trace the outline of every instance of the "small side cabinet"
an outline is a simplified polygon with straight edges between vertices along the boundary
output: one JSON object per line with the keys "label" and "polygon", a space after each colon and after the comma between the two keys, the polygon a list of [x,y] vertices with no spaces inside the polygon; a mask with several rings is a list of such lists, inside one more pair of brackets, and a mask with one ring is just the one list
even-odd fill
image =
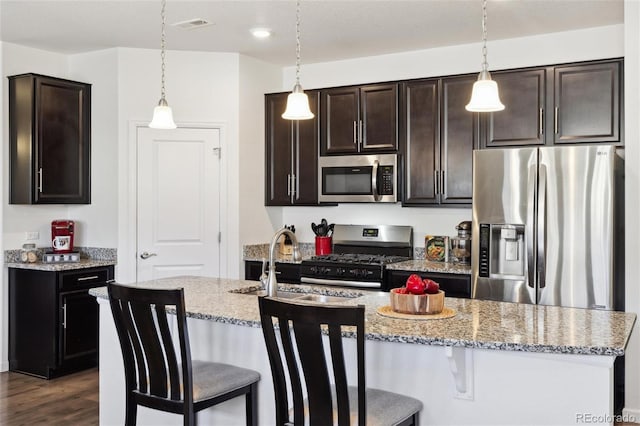
{"label": "small side cabinet", "polygon": [[[300,264],[292,263],[276,263],[276,269],[278,274],[277,278],[278,282],[293,284],[300,284]],[[245,261],[245,280],[259,281],[259,278],[262,273],[262,262],[258,261]]]}
{"label": "small side cabinet", "polygon": [[48,379],[95,366],[98,362],[98,337],[99,315],[96,298],[88,294],[89,289],[102,286],[113,280],[114,266],[107,266],[67,271],[49,271],[9,268],[9,370],[24,373]]}
{"label": "small side cabinet", "polygon": [[14,204],[90,204],[90,154],[91,134],[90,125],[91,85],[83,83],[35,74],[24,74],[9,77],[9,134],[10,184],[9,203]]}

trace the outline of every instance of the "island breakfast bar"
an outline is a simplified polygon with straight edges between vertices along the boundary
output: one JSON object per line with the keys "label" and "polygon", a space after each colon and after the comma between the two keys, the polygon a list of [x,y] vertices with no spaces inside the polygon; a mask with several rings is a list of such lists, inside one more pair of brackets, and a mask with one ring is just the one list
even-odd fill
{"label": "island breakfast bar", "polygon": [[[353,296],[342,303],[366,305],[366,346],[367,386],[407,394],[423,401],[425,407],[420,414],[421,425],[508,425],[609,424],[613,424],[613,364],[616,357],[623,354],[636,319],[635,314],[627,313],[450,298],[446,298],[445,307],[455,310],[455,316],[445,319],[397,319],[379,315],[377,309],[389,304],[389,293],[299,285],[280,285],[280,289],[296,292]],[[243,294],[260,288],[255,281],[184,276],[138,283],[128,285],[149,288],[184,288],[192,353],[192,358],[224,362],[260,371],[262,376],[259,386],[259,425],[272,425],[275,418],[271,375],[261,329],[256,295]],[[122,425],[124,418],[124,375],[120,348],[107,298],[106,287],[90,290],[100,305],[100,425]],[[244,400],[235,399],[199,413],[199,424],[244,425]],[[180,416],[158,412],[139,407],[138,425],[179,425],[182,420]],[[355,340],[345,335],[345,351],[355,351]]]}

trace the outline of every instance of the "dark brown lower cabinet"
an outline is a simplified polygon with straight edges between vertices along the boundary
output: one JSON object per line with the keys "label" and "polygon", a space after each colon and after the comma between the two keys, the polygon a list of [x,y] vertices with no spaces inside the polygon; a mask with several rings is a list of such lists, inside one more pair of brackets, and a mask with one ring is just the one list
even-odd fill
{"label": "dark brown lower cabinet", "polygon": [[439,283],[441,289],[445,292],[446,296],[461,298],[471,298],[471,279],[470,275],[462,274],[457,274],[439,273],[416,271],[394,270],[386,270],[385,275],[385,291],[389,291],[393,288],[396,288],[404,286],[408,277],[412,274],[416,274],[422,277],[431,279]]}
{"label": "dark brown lower cabinet", "polygon": [[[276,262],[277,280],[282,283],[299,284],[300,282],[300,265],[298,264]],[[245,280],[258,281],[262,271],[262,262],[258,261],[245,261]]]}
{"label": "dark brown lower cabinet", "polygon": [[9,268],[9,370],[24,373],[48,379],[95,366],[98,362],[98,347],[99,313],[96,298],[88,294],[89,289],[102,286],[113,279],[113,266],[66,271],[49,271]]}

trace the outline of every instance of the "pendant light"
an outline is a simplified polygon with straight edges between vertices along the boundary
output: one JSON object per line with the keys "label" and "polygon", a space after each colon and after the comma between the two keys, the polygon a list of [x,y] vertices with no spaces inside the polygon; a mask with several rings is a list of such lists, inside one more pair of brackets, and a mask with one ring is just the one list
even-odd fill
{"label": "pendant light", "polygon": [[301,85],[299,76],[300,72],[300,0],[296,0],[296,82],[291,93],[288,95],[286,109],[282,116],[284,119],[293,120],[312,119],[314,115],[310,110],[308,97],[304,92]]}
{"label": "pendant light", "polygon": [[491,112],[504,110],[505,106],[500,102],[497,83],[491,79],[491,76],[488,70],[486,40],[487,42],[487,11],[486,13],[487,0],[483,0],[482,10],[483,12],[482,24],[483,36],[483,44],[482,53],[483,57],[482,70],[473,86],[471,98],[470,102],[465,106],[466,110],[474,112]]}
{"label": "pendant light", "polygon": [[158,129],[174,129],[177,127],[173,119],[172,111],[165,98],[165,46],[166,42],[165,37],[165,14],[166,0],[162,0],[161,5],[161,18],[162,22],[161,27],[161,97],[159,103],[154,109],[153,118],[148,127]]}

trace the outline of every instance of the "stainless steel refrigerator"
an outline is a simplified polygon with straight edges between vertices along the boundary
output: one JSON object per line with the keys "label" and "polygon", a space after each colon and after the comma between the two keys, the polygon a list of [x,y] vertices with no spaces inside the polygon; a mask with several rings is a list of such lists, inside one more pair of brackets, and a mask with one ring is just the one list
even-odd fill
{"label": "stainless steel refrigerator", "polygon": [[473,161],[472,297],[476,298],[557,306],[614,310],[624,310],[623,268],[624,264],[623,171],[622,160],[612,145],[475,150]]}

